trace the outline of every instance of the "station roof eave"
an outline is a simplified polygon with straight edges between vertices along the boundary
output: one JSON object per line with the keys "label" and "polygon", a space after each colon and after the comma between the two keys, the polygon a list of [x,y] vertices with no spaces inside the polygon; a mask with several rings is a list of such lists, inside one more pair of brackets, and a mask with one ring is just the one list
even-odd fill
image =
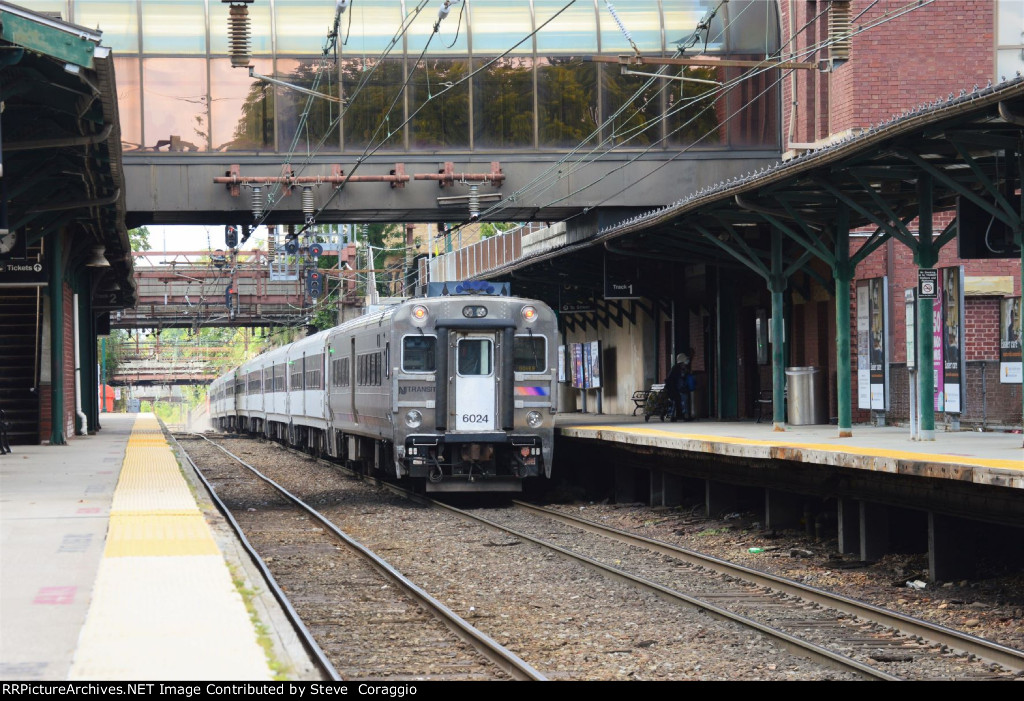
{"label": "station roof eave", "polygon": [[[1008,189],[1007,201],[1017,185],[1016,162],[1007,164],[1007,154],[1019,153],[1024,132],[1024,78],[1018,76],[1012,80],[967,91],[912,108],[886,121],[795,157],[691,193],[676,202],[601,228],[585,238],[560,246],[552,246],[488,272],[488,278],[538,279],[560,266],[583,274],[599,275],[604,251],[647,259],[737,265],[737,260],[712,239],[742,238],[744,247],[756,257],[765,252],[769,217],[790,227],[796,236],[786,237],[787,258],[794,260],[811,248],[829,254],[837,216],[848,216],[849,230],[874,229],[897,220],[907,226],[920,212],[919,179],[931,175],[933,212],[954,210],[961,195],[986,196],[986,188]],[[901,227],[886,226],[885,238]]]}
{"label": "station roof eave", "polygon": [[100,45],[101,33],[6,2],[0,3],[0,98],[3,102],[2,135],[3,170],[8,228],[25,232],[29,250],[52,231],[68,231],[72,233],[68,256],[70,269],[80,268],[102,246],[104,256],[111,265],[93,278],[93,304],[96,311],[130,308],[137,302],[131,249],[125,222],[125,193],[114,61],[109,49]]}

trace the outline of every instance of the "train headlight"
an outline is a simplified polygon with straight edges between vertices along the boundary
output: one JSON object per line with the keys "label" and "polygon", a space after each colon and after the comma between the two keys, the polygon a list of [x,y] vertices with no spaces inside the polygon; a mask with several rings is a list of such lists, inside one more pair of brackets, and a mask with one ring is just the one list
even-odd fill
{"label": "train headlight", "polygon": [[405,416],[405,422],[408,427],[414,429],[420,427],[422,420],[422,414],[417,410],[409,410]]}
{"label": "train headlight", "polygon": [[528,323],[531,323],[537,320],[538,314],[537,309],[530,305],[528,305],[523,307],[521,312],[524,320]]}
{"label": "train headlight", "polygon": [[417,326],[423,326],[426,324],[428,317],[428,309],[423,305],[415,305],[411,312],[411,323]]}
{"label": "train headlight", "polygon": [[528,427],[536,429],[542,425],[543,418],[540,412],[534,411],[530,411],[527,415],[526,419]]}

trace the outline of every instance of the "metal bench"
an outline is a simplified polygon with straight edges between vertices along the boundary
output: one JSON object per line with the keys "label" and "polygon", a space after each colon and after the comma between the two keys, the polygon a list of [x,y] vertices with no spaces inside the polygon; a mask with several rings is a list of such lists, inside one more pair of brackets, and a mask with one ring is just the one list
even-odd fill
{"label": "metal bench", "polygon": [[644,409],[649,395],[652,390],[636,390],[632,395],[632,400],[635,406],[632,415],[636,416],[638,412]]}

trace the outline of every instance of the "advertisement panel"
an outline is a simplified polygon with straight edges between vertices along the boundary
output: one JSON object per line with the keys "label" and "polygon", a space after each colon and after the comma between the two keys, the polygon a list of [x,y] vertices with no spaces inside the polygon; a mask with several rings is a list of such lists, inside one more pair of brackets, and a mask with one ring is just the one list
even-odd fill
{"label": "advertisement panel", "polygon": [[944,411],[948,413],[963,413],[965,401],[964,384],[966,372],[964,337],[965,333],[964,320],[964,297],[963,293],[964,271],[962,265],[940,269],[942,286],[942,368]]}
{"label": "advertisement panel", "polygon": [[859,409],[870,409],[870,325],[868,295],[868,285],[864,282],[858,282],[857,287],[856,305],[857,313],[856,317],[857,323],[857,376],[858,398],[857,405]]}
{"label": "advertisement panel", "polygon": [[1021,384],[1024,377],[1024,366],[1022,366],[1022,324],[1021,320],[1022,302],[1021,297],[1012,297],[1001,300],[1000,309],[1000,366],[999,371],[1000,383],[1011,384]]}
{"label": "advertisement panel", "polygon": [[888,409],[888,300],[887,277],[859,281],[857,289],[857,338],[858,360],[857,370],[858,388],[858,408],[882,411]]}

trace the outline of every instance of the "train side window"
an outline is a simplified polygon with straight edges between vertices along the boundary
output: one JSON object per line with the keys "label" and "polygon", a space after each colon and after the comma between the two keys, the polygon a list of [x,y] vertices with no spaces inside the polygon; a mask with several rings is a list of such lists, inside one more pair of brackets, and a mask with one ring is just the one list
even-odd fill
{"label": "train side window", "polygon": [[523,335],[525,336],[515,336],[513,350],[515,372],[530,373],[544,373],[547,369],[546,356],[546,338],[542,336]]}
{"label": "train side window", "polygon": [[486,376],[491,374],[492,343],[489,339],[475,338],[461,339],[458,342],[457,365],[457,374],[464,376]]}
{"label": "train side window", "polygon": [[404,372],[435,372],[435,360],[436,336],[410,335],[403,337],[402,356],[402,368]]}

